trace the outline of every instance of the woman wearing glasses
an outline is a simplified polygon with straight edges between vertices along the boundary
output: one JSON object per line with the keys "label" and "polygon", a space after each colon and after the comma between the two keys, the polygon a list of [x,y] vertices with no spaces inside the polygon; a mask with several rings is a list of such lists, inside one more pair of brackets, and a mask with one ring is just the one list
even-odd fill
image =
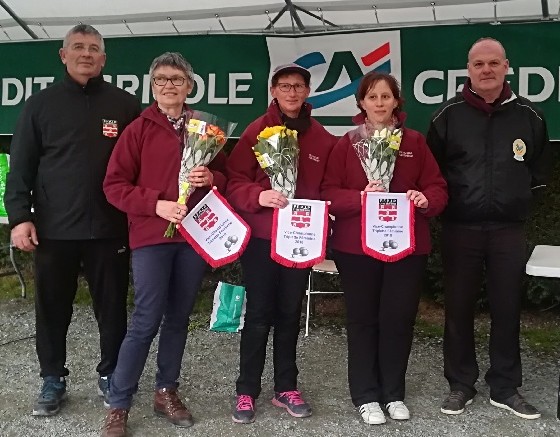
{"label": "woman wearing glasses", "polygon": [[270,328],[274,327],[273,342],[274,390],[273,404],[286,409],[293,417],[306,417],[311,415],[311,407],[303,400],[297,384],[296,348],[299,330],[302,301],[305,291],[309,270],[283,267],[270,258],[272,217],[274,208],[284,208],[288,200],[279,192],[271,189],[269,178],[260,168],[252,150],[258,134],[266,127],[284,125],[297,131],[300,150],[295,198],[319,199],[319,188],[329,154],[336,140],[310,115],[311,107],[305,101],[310,92],[310,73],[299,65],[291,64],[277,67],[272,74],[270,90],[273,99],[266,113],[248,126],[228,159],[228,184],[227,197],[231,204],[251,227],[252,237],[241,259],[247,298],[245,321],[241,336],[240,351],[240,373],[236,384],[237,400],[232,419],[236,423],[252,423],[255,419],[255,400],[261,392],[261,378],[265,362],[266,349]]}
{"label": "woman wearing glasses", "polygon": [[225,190],[225,155],[221,154],[210,164],[211,169],[197,166],[189,175],[189,182],[197,188],[184,206],[178,203],[178,177],[184,140],[184,131],[191,112],[184,101],[194,86],[193,69],[180,53],[167,53],[154,59],[149,71],[155,102],[149,107],[125,130],[117,143],[110,159],[104,183],[104,191],[110,203],[127,213],[134,282],[134,311],[118,357],[118,362],[110,383],[109,399],[110,409],[107,415],[102,436],[125,436],[128,412],[148,355],[150,345],[160,329],[157,359],[154,404],[154,412],[180,427],[190,427],[193,423],[192,416],[179,398],[177,390],[181,364],[187,336],[190,315],[207,266],[205,262],[178,233],[172,238],[163,237],[169,222],[178,223],[184,218],[189,208],[197,204],[213,185]]}

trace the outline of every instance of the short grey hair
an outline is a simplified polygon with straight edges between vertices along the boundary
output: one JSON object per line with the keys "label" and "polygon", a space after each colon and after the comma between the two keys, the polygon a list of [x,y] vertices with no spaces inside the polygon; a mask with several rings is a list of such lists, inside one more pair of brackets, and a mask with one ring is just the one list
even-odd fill
{"label": "short grey hair", "polygon": [[193,69],[191,65],[180,53],[176,52],[166,52],[154,59],[151,64],[149,71],[149,75],[152,80],[153,78],[153,74],[156,69],[163,66],[169,66],[181,70],[185,75],[190,82],[194,84],[194,73]]}
{"label": "short grey hair", "polygon": [[476,45],[482,42],[492,42],[496,43],[500,46],[502,53],[503,58],[507,60],[506,51],[502,43],[498,40],[494,38],[490,37],[482,37],[475,41],[470,48],[468,52],[468,59],[470,59],[470,55],[472,51]]}
{"label": "short grey hair", "polygon": [[100,48],[102,52],[105,52],[105,47],[103,38],[99,31],[92,26],[87,24],[82,24],[82,23],[75,26],[68,31],[63,41],[63,48],[66,48],[68,46],[70,37],[75,34],[91,35],[97,37],[100,43]]}

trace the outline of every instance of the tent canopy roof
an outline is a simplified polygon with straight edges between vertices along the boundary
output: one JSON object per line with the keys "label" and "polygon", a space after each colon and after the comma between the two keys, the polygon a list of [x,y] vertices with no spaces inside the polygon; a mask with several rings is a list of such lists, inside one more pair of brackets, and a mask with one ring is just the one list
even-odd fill
{"label": "tent canopy roof", "polygon": [[105,37],[128,35],[225,33],[276,33],[299,34],[307,32],[335,31],[348,29],[484,22],[531,21],[546,19],[557,20],[560,6],[560,0],[320,0],[206,0],[202,2],[191,0],[90,0],[86,2],[71,0],[0,0],[0,41],[35,39],[58,39],[63,37],[69,28],[81,22],[94,25]]}

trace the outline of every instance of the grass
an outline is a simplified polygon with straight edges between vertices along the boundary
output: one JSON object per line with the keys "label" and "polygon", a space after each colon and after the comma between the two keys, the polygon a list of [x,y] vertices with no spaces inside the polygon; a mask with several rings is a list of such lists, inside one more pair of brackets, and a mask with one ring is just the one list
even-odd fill
{"label": "grass", "polygon": [[438,323],[427,321],[420,317],[417,317],[415,328],[415,335],[416,335],[422,338],[437,339],[443,338],[444,330],[443,325]]}
{"label": "grass", "polygon": [[[558,309],[546,312],[525,311],[522,316],[521,334],[522,346],[536,353],[551,354],[557,353],[560,349],[560,319],[558,315]],[[420,305],[415,328],[415,335],[423,339],[443,339],[444,318],[443,307],[435,302],[423,299]],[[311,319],[311,325],[316,326],[332,327],[339,329],[344,327],[345,321],[344,301],[342,296],[322,296],[315,299],[315,313]],[[208,275],[205,279],[197,298],[190,323],[189,330],[207,329],[212,309],[213,297],[216,281],[213,275]],[[0,278],[0,301],[17,299],[21,296],[20,285],[16,276],[8,276]],[[478,344],[486,344],[490,333],[490,319],[488,313],[480,313],[477,317],[475,332],[475,339]],[[78,289],[75,300],[76,305],[91,305],[91,299],[86,281],[80,276],[78,283]],[[26,272],[27,298],[32,303],[34,294],[34,281],[32,275]],[[133,294],[131,286],[128,297],[129,309],[133,308]],[[304,311],[306,302],[304,299]]]}
{"label": "grass", "polygon": [[[6,276],[1,278],[0,279],[0,300],[7,300],[16,298],[21,297],[21,290],[19,282],[16,276]],[[27,292],[28,297],[31,291],[34,287],[30,285],[30,280],[26,278]]]}

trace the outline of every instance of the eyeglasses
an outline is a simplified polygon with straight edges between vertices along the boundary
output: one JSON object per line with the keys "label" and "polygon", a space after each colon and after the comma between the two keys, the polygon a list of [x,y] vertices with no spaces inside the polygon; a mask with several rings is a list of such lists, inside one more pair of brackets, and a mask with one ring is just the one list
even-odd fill
{"label": "eyeglasses", "polygon": [[299,94],[304,93],[307,88],[308,87],[304,84],[299,83],[295,84],[283,83],[279,83],[275,86],[283,92],[286,93],[290,92],[292,88],[296,91],[295,92]]}
{"label": "eyeglasses", "polygon": [[182,86],[185,82],[186,78],[181,76],[177,76],[169,78],[161,76],[157,76],[159,77],[154,77],[153,80],[154,84],[158,86],[165,86],[169,80],[175,86]]}

